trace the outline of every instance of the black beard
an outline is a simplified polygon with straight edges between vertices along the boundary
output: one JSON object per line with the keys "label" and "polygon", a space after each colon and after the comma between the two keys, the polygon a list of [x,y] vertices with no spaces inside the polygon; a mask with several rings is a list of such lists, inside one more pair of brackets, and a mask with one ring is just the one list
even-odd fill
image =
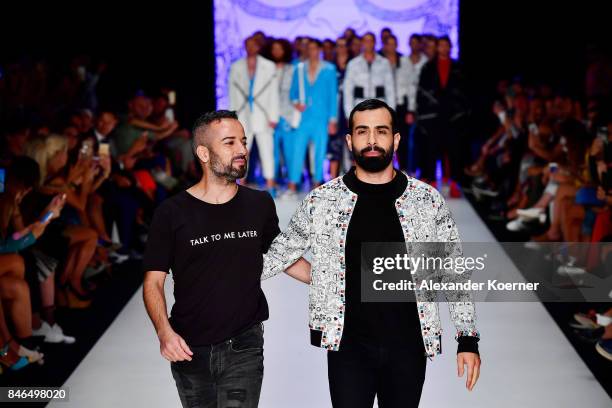
{"label": "black beard", "polygon": [[[218,156],[211,151],[210,153],[211,159],[211,170],[216,177],[223,178],[229,182],[234,182],[238,179],[242,178],[246,175],[247,169],[247,158],[244,156],[238,156],[232,159],[232,161],[230,164],[226,165],[221,162]],[[245,160],[245,165],[240,168],[235,168],[232,163],[235,159],[239,159],[241,158]]]}
{"label": "black beard", "polygon": [[[355,154],[355,161],[357,165],[362,168],[366,171],[372,173],[382,172],[381,171],[388,167],[392,160],[393,156],[393,152],[392,148],[385,150],[375,145],[373,149],[367,148],[362,150],[357,154]],[[375,157],[367,157],[363,155],[366,151],[375,150],[381,153],[381,156]]]}

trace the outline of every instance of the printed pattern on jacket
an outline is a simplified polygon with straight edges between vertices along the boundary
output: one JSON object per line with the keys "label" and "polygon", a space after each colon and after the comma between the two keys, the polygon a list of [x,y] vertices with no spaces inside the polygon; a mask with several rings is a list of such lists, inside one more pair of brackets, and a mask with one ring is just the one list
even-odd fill
{"label": "printed pattern on jacket", "polygon": [[[309,292],[309,328],[322,333],[320,347],[330,350],[338,351],[343,330],[345,307],[345,244],[349,222],[358,197],[344,183],[341,176],[311,191],[305,198],[292,217],[286,230],[277,236],[264,256],[263,280],[283,271],[310,250],[312,254],[312,268]],[[405,191],[396,201],[396,208],[407,245],[414,242],[439,242],[445,252],[444,256],[453,257],[462,255],[459,233],[453,218],[443,198],[435,188],[408,175],[408,183]],[[441,340],[442,330],[436,292],[415,290],[415,294],[426,355],[431,359],[441,352]],[[451,319],[456,329],[455,339],[464,336],[481,337],[475,326],[475,309],[471,294],[467,292],[454,291],[445,293]],[[441,270],[436,273],[436,280],[443,282],[463,282],[469,280],[470,272],[459,274],[453,271]]]}

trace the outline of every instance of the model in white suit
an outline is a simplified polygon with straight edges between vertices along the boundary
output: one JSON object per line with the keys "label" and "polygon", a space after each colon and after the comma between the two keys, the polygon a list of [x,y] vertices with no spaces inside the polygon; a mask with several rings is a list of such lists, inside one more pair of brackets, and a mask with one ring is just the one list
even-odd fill
{"label": "model in white suit", "polygon": [[255,40],[248,38],[245,42],[247,56],[233,63],[230,70],[229,88],[230,104],[230,109],[236,111],[239,119],[244,128],[247,139],[247,149],[251,149],[254,137],[256,139],[264,177],[270,189],[274,187],[274,148],[273,135],[274,129],[279,119],[279,88],[276,68],[274,63],[258,55],[259,47]]}
{"label": "model in white suit", "polygon": [[385,101],[389,106],[395,109],[396,103],[396,95],[394,81],[393,71],[389,62],[385,57],[378,55],[375,51],[375,36],[371,33],[366,33],[362,38],[362,42],[363,52],[348,63],[345,74],[343,85],[344,109],[345,115],[349,115],[355,105],[367,99],[374,98]]}

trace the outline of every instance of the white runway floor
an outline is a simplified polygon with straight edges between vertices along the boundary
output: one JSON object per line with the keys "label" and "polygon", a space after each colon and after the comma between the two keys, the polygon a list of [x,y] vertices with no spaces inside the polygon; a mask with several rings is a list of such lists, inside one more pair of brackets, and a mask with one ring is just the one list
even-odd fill
{"label": "white runway floor", "polygon": [[[465,390],[465,378],[458,378],[456,372],[454,331],[444,304],[440,305],[444,329],[443,354],[428,363],[426,380],[420,407],[520,408],[565,407],[606,408],[612,406],[610,399],[539,302],[523,303],[477,303],[478,327],[481,333],[480,351],[483,363],[480,380],[473,392]],[[69,388],[70,402],[51,405],[59,407],[179,407],[180,403],[168,364],[159,354],[159,344],[146,314],[140,289],[63,386]],[[310,346],[307,323],[307,287],[284,275],[266,281],[262,284],[270,306],[270,320],[265,323],[265,371],[260,408],[330,408],[325,351]],[[494,238],[467,201],[460,199],[449,202],[464,241],[481,242],[495,242]],[[282,229],[286,225],[297,203],[278,202],[277,206]],[[498,262],[504,269],[518,274],[500,250]],[[166,294],[172,296],[172,281],[167,279]]]}

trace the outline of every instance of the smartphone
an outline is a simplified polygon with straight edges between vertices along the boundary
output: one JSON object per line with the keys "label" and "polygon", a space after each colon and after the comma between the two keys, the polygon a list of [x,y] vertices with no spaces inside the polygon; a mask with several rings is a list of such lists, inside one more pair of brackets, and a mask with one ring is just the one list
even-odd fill
{"label": "smartphone", "polygon": [[174,106],[176,103],[176,92],[173,90],[172,90],[168,92],[168,99],[170,106]]}
{"label": "smartphone", "polygon": [[49,221],[52,217],[53,216],[53,212],[52,211],[48,211],[40,220],[41,223],[45,223]]}
{"label": "smartphone", "polygon": [[98,152],[100,156],[109,156],[110,154],[110,147],[109,143],[100,143]]}
{"label": "smartphone", "polygon": [[5,189],[5,170],[4,168],[0,168],[0,193],[4,193]]}
{"label": "smartphone", "polygon": [[83,143],[79,152],[79,155],[82,157],[87,157],[89,154],[89,145],[85,143]]}

